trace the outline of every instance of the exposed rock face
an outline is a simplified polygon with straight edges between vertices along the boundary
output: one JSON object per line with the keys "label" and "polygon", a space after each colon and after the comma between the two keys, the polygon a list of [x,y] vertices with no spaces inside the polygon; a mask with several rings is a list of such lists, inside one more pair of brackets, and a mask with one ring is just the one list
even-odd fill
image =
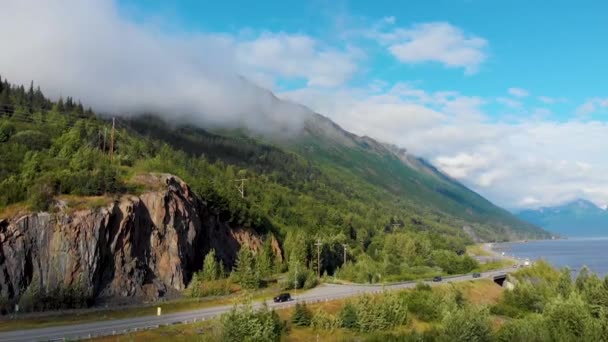
{"label": "exposed rock face", "polygon": [[[150,300],[185,288],[193,272],[201,268],[204,255],[213,247],[228,268],[235,262],[235,257],[241,245],[247,244],[255,251],[262,246],[262,239],[253,229],[240,227],[233,228],[219,221],[218,215],[211,212],[204,202],[196,197],[185,183],[171,175],[156,175],[153,180],[163,183],[162,190],[145,193],[139,196],[126,196],[104,208],[82,210],[70,213],[63,210],[55,214],[44,213],[32,214],[12,220],[0,220],[0,298],[18,299],[33,282],[41,289],[82,286],[99,299],[113,299],[124,297]],[[281,251],[277,241],[273,239],[271,243],[277,256],[281,258]]]}

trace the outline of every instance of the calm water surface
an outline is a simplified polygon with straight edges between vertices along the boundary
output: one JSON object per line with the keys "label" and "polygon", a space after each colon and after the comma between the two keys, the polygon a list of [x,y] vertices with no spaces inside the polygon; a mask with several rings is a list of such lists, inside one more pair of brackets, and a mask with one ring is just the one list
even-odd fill
{"label": "calm water surface", "polygon": [[505,252],[505,254],[521,258],[529,258],[530,260],[545,259],[550,263],[557,267],[570,267],[574,271],[578,271],[584,264],[594,272],[603,276],[608,275],[608,237],[605,238],[593,238],[560,240],[542,241],[532,241],[525,243],[514,243],[496,244],[493,249],[499,252]]}

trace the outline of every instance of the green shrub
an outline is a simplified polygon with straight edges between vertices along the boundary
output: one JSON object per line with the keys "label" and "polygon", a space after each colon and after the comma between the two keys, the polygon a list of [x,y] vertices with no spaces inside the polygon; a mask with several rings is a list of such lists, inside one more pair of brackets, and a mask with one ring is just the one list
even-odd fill
{"label": "green shrub", "polygon": [[221,330],[222,341],[233,342],[261,342],[280,341],[282,335],[286,329],[285,322],[281,321],[278,315],[274,310],[269,310],[265,305],[259,310],[255,310],[249,305],[241,309],[235,307],[229,312],[221,316],[222,332]]}
{"label": "green shrub", "polygon": [[426,285],[417,285],[416,289],[406,294],[408,307],[411,312],[417,315],[418,318],[424,321],[433,321],[441,318],[442,310],[441,303],[442,305],[442,299],[431,290],[430,286]]}
{"label": "green shrub", "polygon": [[488,314],[486,311],[476,311],[467,307],[466,309],[460,309],[448,312],[443,320],[443,333],[442,340],[447,341],[458,341],[481,342],[492,341],[492,333],[491,326]]}
{"label": "green shrub", "polygon": [[312,270],[307,268],[302,267],[298,267],[297,278],[295,270],[292,266],[286,280],[283,284],[284,289],[293,289],[296,284],[298,289],[307,289],[314,288],[318,282],[316,273]]}
{"label": "green shrub", "polygon": [[49,177],[45,177],[38,180],[28,189],[28,193],[29,203],[33,210],[38,211],[47,211],[50,207],[52,205],[55,193],[55,180]]}
{"label": "green shrub", "polygon": [[313,315],[311,321],[311,326],[316,330],[327,330],[332,331],[340,327],[341,325],[340,319],[331,314],[327,313],[321,309],[318,309]]}
{"label": "green shrub", "polygon": [[12,123],[8,122],[2,122],[0,125],[0,143],[2,143],[8,141],[13,134],[14,134],[16,130],[14,125]]}
{"label": "green shrub", "polygon": [[193,298],[199,298],[211,296],[229,295],[232,291],[231,283],[229,278],[207,281],[205,281],[200,273],[195,273],[192,278],[185,292],[186,295]]}
{"label": "green shrub", "polygon": [[356,308],[348,301],[341,309],[339,315],[340,320],[342,328],[353,329],[358,329],[358,320]]}
{"label": "green shrub", "polygon": [[49,137],[45,134],[39,131],[35,130],[25,130],[16,133],[11,137],[10,141],[16,144],[20,144],[26,146],[31,150],[38,151],[45,149],[49,147],[51,143]]}
{"label": "green shrub", "polygon": [[558,297],[547,305],[544,315],[550,334],[551,339],[565,341],[598,341],[601,334],[601,327],[598,320],[593,319],[590,312],[589,304],[585,302],[580,295],[575,294],[566,299]]}
{"label": "green shrub", "polygon": [[408,318],[408,308],[404,297],[393,293],[388,293],[377,297],[365,295],[358,298],[353,304],[356,311],[357,322],[356,327],[360,332],[370,332],[389,329],[405,324]]}
{"label": "green shrub", "polygon": [[550,340],[549,335],[550,337],[549,331],[547,330],[544,318],[539,314],[531,314],[524,318],[511,320],[507,322],[497,331],[495,340],[498,342],[542,342]]}

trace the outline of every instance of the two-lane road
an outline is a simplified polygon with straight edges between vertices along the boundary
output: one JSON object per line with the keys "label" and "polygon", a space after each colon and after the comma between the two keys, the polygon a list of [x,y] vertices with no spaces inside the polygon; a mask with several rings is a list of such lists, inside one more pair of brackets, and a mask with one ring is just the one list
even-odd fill
{"label": "two-lane road", "polygon": [[[15,342],[26,341],[73,340],[99,336],[103,336],[133,332],[165,325],[178,324],[210,319],[229,311],[233,306],[228,305],[157,316],[147,316],[69,325],[64,325],[34,329],[10,331],[0,333],[0,342],[11,341]],[[334,300],[366,293],[376,293],[387,290],[395,290],[415,287],[416,282],[405,282],[388,285],[322,285],[296,297],[295,300],[308,303]],[[503,275],[514,269],[506,269],[483,273],[480,278],[473,278],[469,275],[447,277],[440,283],[427,282],[431,284],[439,284],[449,282],[458,282],[482,279],[491,279],[495,276]],[[281,308],[293,305],[295,301],[283,303],[274,303],[268,300],[267,305],[271,308]],[[255,302],[254,308],[260,307],[263,302]]]}

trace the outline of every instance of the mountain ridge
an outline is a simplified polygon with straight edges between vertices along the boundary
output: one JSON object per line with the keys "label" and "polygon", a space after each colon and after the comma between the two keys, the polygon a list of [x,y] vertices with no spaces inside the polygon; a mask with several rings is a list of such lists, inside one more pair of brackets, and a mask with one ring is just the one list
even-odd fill
{"label": "mountain ridge", "polygon": [[585,199],[580,198],[558,205],[518,211],[517,216],[522,219],[542,227],[552,232],[567,236],[578,237],[595,237],[606,236],[608,233],[608,211]]}

